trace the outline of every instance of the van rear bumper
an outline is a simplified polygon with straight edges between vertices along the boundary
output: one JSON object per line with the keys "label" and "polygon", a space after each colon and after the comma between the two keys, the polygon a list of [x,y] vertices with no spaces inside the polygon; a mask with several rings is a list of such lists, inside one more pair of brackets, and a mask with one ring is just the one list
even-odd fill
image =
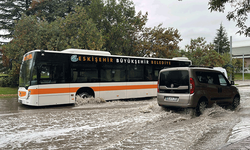
{"label": "van rear bumper", "polygon": [[[196,106],[191,99],[192,99],[193,95],[191,94],[183,94],[177,93],[179,94],[167,93],[158,93],[157,95],[157,99],[158,105],[162,106],[177,107],[188,108],[192,108],[196,107]],[[166,97],[174,98],[178,98],[178,101],[175,101],[167,100]]]}

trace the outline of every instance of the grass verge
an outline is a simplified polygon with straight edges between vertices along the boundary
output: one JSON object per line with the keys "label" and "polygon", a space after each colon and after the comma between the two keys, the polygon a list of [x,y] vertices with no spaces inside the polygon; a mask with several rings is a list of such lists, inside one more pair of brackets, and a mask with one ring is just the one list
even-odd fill
{"label": "grass verge", "polygon": [[[242,73],[235,73],[234,78],[234,80],[242,80],[243,78],[242,77]],[[250,73],[245,73],[244,76],[244,80],[250,80]]]}
{"label": "grass verge", "polygon": [[0,87],[0,98],[5,98],[16,97],[17,95],[18,88],[17,87],[13,88],[7,87]]}

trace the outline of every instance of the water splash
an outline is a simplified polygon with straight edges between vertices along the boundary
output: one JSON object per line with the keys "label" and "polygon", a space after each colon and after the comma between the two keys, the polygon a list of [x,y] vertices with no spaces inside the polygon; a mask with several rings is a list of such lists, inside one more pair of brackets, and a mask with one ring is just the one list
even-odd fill
{"label": "water splash", "polygon": [[106,103],[106,101],[102,98],[93,98],[95,97],[87,98],[81,98],[81,97],[77,95],[76,98],[75,106],[76,105],[77,106],[86,105],[84,104],[88,104],[91,103],[89,104],[102,103]]}

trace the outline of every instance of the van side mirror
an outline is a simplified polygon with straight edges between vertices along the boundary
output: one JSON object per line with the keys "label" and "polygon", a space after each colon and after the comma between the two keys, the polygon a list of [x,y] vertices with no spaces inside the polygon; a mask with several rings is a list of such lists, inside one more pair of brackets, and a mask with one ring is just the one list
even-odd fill
{"label": "van side mirror", "polygon": [[234,81],[231,81],[231,85],[234,85],[235,84]]}

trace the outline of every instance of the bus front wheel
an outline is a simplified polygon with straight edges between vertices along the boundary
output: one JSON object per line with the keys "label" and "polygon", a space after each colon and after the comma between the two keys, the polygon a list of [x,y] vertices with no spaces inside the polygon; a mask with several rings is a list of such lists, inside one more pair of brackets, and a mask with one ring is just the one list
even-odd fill
{"label": "bus front wheel", "polygon": [[82,88],[78,89],[78,91],[76,92],[76,96],[77,95],[82,98],[88,98],[95,97],[93,89],[89,88]]}
{"label": "bus front wheel", "polygon": [[90,98],[91,96],[89,93],[85,92],[81,93],[78,95],[82,98]]}

